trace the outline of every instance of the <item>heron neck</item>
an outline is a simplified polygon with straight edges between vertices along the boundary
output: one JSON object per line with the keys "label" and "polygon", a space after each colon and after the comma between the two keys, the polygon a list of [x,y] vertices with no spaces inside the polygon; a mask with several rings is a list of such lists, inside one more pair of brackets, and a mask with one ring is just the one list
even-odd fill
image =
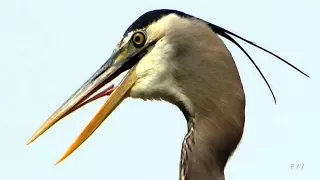
{"label": "heron neck", "polygon": [[[184,140],[181,156],[180,171],[180,180],[224,180],[224,172],[225,166],[229,158],[236,148],[243,134],[244,120],[244,108],[239,108],[238,112],[234,112],[227,113],[226,109],[223,111],[213,104],[211,109],[198,109],[198,113],[193,116],[188,118],[188,132]],[[228,110],[234,109],[233,107]]]}

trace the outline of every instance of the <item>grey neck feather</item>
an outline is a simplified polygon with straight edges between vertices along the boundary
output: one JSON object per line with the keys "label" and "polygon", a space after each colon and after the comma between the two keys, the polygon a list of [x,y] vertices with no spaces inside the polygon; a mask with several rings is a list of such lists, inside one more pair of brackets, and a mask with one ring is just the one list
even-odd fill
{"label": "grey neck feather", "polygon": [[183,91],[182,93],[190,100],[193,111],[188,113],[188,132],[183,143],[180,168],[180,180],[224,180],[224,168],[229,158],[236,148],[242,136],[245,119],[245,96],[239,74],[234,61],[230,53],[220,38],[213,31],[204,31],[197,35],[198,39],[201,43],[187,49],[180,49],[179,58],[182,64],[174,74],[176,81]]}

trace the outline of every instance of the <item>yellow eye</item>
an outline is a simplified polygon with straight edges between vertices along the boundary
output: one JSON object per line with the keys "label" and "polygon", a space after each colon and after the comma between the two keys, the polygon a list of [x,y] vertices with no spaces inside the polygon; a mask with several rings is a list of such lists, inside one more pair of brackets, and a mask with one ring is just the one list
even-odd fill
{"label": "yellow eye", "polygon": [[146,42],[146,38],[144,33],[140,32],[136,32],[132,37],[132,41],[136,47],[140,47],[144,46],[145,42]]}

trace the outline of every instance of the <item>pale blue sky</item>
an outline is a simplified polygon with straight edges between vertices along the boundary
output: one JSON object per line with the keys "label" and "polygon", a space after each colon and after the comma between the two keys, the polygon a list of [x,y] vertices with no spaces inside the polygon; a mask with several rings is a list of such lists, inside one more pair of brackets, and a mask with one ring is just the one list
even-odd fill
{"label": "pale blue sky", "polygon": [[[181,10],[228,29],[261,45],[280,55],[309,74],[311,78],[306,78],[285,65],[275,58],[257,49],[242,43],[258,64],[273,88],[278,101],[276,106],[263,81],[250,62],[240,50],[225,40],[232,53],[239,69],[247,97],[246,120],[246,127],[242,142],[226,167],[226,176],[228,180],[244,179],[249,180],[311,180],[320,179],[319,170],[319,122],[320,60],[319,56],[320,26],[320,3],[316,0],[267,0],[263,1],[249,0],[238,1],[234,0],[180,1],[165,0],[157,1],[109,1],[95,0],[91,1],[61,0],[52,1],[34,0],[1,0],[0,5],[0,80],[2,84],[0,91],[0,180],[58,180],[103,180],[107,179],[118,180],[128,179],[133,180],[178,180],[178,174],[181,143],[186,132],[186,120],[177,108],[165,102],[147,102],[129,99],[120,105],[108,119],[83,146],[59,166],[53,165],[91,119],[105,99],[97,101],[65,119],[30,146],[25,145],[28,139],[53,111],[57,108],[104,63],[128,26],[141,14],[152,9],[169,8]],[[291,170],[291,164],[304,164],[303,171]]]}

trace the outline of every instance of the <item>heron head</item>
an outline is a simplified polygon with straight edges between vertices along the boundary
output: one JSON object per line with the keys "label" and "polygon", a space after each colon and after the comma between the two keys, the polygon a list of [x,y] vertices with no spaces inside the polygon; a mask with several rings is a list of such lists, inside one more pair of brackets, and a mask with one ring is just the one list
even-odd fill
{"label": "heron head", "polygon": [[[178,106],[185,114],[194,114],[195,104],[200,104],[205,102],[208,95],[216,97],[217,101],[224,103],[227,98],[236,97],[243,98],[243,89],[237,69],[231,55],[220,38],[216,35],[218,34],[230,40],[243,50],[252,61],[251,57],[227,34],[229,34],[239,37],[231,32],[182,12],[174,10],[165,10],[161,9],[148,12],[139,17],[125,32],[122,38],[108,60],[60,107],[51,115],[48,119],[34,134],[31,138],[28,143],[29,144],[35,140],[55,124],[63,118],[86,104],[98,98],[106,95],[110,95],[109,99],[105,102],[98,112],[72,145],[58,162],[60,162],[66,158],[83,143],[86,139],[90,137],[101,124],[124,99],[128,97],[147,99],[162,99]],[[102,88],[122,73],[126,73],[119,85],[103,90]],[[260,47],[244,39],[242,39],[255,46]]]}
{"label": "heron head", "polygon": [[[67,157],[83,143],[101,124],[124,99],[128,97],[147,99],[163,99],[175,104],[181,106],[181,101],[186,101],[179,91],[179,85],[175,81],[174,73],[181,62],[175,61],[176,57],[180,53],[184,53],[183,48],[188,49],[181,44],[181,38],[190,38],[183,41],[196,40],[186,36],[177,36],[179,31],[192,27],[189,21],[184,19],[176,13],[184,14],[184,13],[172,10],[155,10],[144,14],[139,18],[127,29],[122,38],[107,61],[67,100],[63,103],[33,135],[27,144],[30,144],[60,120],[89,102],[106,95],[111,95],[92,120],[68,150],[58,162],[59,163]],[[102,88],[122,73],[126,73],[121,82],[115,87],[110,87],[104,90]]]}

